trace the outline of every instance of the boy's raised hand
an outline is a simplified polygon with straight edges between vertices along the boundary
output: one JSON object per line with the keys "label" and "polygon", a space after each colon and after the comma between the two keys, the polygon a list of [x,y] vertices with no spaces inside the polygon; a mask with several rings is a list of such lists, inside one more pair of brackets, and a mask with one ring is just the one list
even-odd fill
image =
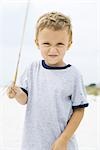
{"label": "boy's raised hand", "polygon": [[11,98],[15,98],[19,103],[23,105],[27,103],[28,97],[26,93],[19,87],[14,84],[12,84],[12,85],[8,87],[7,92],[8,97]]}
{"label": "boy's raised hand", "polygon": [[9,98],[17,98],[15,97],[21,93],[21,91],[20,87],[15,86],[13,83],[8,87],[7,92],[7,94]]}

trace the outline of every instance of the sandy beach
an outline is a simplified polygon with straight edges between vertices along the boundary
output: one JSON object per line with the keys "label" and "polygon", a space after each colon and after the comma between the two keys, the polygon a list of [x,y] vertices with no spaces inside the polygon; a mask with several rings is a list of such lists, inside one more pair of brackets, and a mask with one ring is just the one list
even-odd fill
{"label": "sandy beach", "polygon": [[[8,97],[4,94],[2,95],[0,95],[0,150],[20,150],[20,148],[22,137],[24,121],[26,106],[23,106],[19,104],[13,99],[8,99]],[[89,106],[90,107],[86,108],[84,117],[76,133],[79,146],[79,150],[99,150],[100,146],[99,142],[100,136],[100,116],[99,118],[100,110],[100,96],[96,97],[92,96],[88,96]]]}

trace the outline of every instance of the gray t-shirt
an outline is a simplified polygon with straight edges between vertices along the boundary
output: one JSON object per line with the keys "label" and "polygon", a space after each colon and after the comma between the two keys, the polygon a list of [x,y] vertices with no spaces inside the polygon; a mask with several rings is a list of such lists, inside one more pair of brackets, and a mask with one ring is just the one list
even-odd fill
{"label": "gray t-shirt", "polygon": [[[47,65],[46,65],[44,60],[41,61],[32,63],[29,67],[23,74],[20,80],[20,82],[19,86],[24,89],[28,92],[28,99],[26,113],[25,120],[24,133],[22,146],[22,150],[51,150],[51,146],[53,143],[59,136],[64,130],[73,112],[73,109],[87,107],[88,105],[86,98],[86,94],[84,88],[81,75],[80,74],[74,66],[68,65],[67,65],[63,67],[51,67]],[[73,136],[69,141],[68,145],[67,146],[67,150],[78,150],[78,148],[76,140],[74,134]]]}

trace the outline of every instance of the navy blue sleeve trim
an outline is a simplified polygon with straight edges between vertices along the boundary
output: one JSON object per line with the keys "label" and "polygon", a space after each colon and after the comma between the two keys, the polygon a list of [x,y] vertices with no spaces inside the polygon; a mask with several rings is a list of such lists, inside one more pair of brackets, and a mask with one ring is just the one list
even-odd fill
{"label": "navy blue sleeve trim", "polygon": [[74,106],[71,107],[74,109],[81,108],[88,107],[89,104],[87,103],[85,104]]}
{"label": "navy blue sleeve trim", "polygon": [[26,94],[28,97],[28,91],[21,87],[20,87]]}

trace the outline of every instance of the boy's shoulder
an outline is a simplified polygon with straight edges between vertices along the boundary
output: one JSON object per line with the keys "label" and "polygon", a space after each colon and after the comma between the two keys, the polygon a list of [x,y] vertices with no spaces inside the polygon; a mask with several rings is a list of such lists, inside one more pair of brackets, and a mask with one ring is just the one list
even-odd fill
{"label": "boy's shoulder", "polygon": [[72,73],[72,74],[77,76],[77,75],[81,76],[81,73],[77,67],[73,65],[71,65],[70,69]]}
{"label": "boy's shoulder", "polygon": [[75,82],[80,81],[80,83],[83,79],[83,76],[79,69],[75,66],[73,65],[71,65],[70,70],[71,71],[70,75],[74,80]]}
{"label": "boy's shoulder", "polygon": [[26,69],[30,70],[31,69],[38,67],[41,63],[41,60],[39,60],[35,61],[37,60],[33,61],[29,64],[27,65]]}

